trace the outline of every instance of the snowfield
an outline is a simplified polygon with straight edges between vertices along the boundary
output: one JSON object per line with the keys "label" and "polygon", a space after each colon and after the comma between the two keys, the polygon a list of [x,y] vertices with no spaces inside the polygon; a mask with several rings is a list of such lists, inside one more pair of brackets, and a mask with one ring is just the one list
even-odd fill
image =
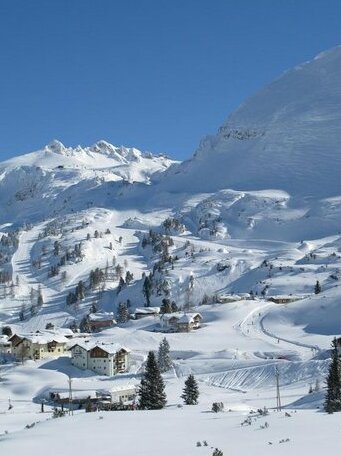
{"label": "snowfield", "polygon": [[[284,74],[237,109],[213,137],[205,138],[192,159],[182,163],[101,141],[90,147],[66,147],[57,140],[35,152],[0,163],[0,327],[10,326],[13,332],[21,334],[45,330],[47,325],[57,328],[81,327],[89,312],[114,312],[116,319],[120,304],[126,305],[129,313],[147,305],[158,307],[172,301],[181,310],[200,313],[203,319],[201,327],[188,333],[164,332],[158,316],[132,319],[86,337],[94,342],[122,344],[132,350],[127,372],[109,378],[72,366],[69,351],[58,358],[19,362],[0,354],[0,444],[4,453],[12,455],[72,455],[76,450],[86,455],[210,455],[218,447],[227,455],[274,454],[315,455],[339,449],[339,416],[323,413],[324,383],[329,364],[331,339],[341,335],[341,165],[339,148],[341,137],[341,46]],[[164,376],[168,402],[165,410],[86,413],[75,409],[74,415],[53,419],[51,402],[41,411],[41,402],[48,399],[51,391],[58,390],[66,394],[71,376],[75,395],[139,384],[148,350],[156,350],[165,335],[170,344],[173,366]],[[197,406],[182,406],[181,396],[184,380],[193,373],[199,382],[200,398]],[[279,374],[282,411],[276,411],[276,370]],[[224,402],[224,413],[211,413],[212,402]],[[69,345],[85,340],[77,332]],[[260,416],[257,409],[269,408],[268,416]],[[317,280],[321,289],[315,295]],[[281,296],[286,302],[276,303]]]}

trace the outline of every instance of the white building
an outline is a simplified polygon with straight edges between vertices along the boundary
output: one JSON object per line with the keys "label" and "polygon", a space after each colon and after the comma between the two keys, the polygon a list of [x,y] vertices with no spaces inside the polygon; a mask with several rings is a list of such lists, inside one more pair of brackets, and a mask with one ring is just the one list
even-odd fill
{"label": "white building", "polygon": [[128,357],[130,350],[118,344],[110,344],[85,342],[83,343],[77,343],[70,348],[71,354],[71,361],[74,366],[83,369],[89,369],[100,375],[112,376],[118,373],[126,372],[128,368]]}
{"label": "white building", "polygon": [[200,328],[202,320],[202,317],[200,313],[194,313],[174,312],[176,313],[165,314],[161,315],[160,320],[160,325],[163,330],[179,332],[188,332],[194,329]]}
{"label": "white building", "polygon": [[96,313],[90,313],[88,316],[88,322],[90,327],[92,331],[101,331],[99,330],[110,328],[117,324],[114,318],[114,314],[111,312],[98,312]]}
{"label": "white building", "polygon": [[12,345],[12,354],[18,359],[23,359],[27,358],[35,360],[61,356],[64,352],[68,339],[64,336],[48,333],[50,332],[40,332],[21,335],[14,334],[9,340]]}

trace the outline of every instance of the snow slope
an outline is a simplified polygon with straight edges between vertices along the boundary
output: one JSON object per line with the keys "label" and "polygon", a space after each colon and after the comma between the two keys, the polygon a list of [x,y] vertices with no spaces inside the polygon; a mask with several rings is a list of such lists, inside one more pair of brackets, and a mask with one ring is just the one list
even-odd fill
{"label": "snow slope", "polygon": [[193,158],[179,165],[172,167],[161,179],[162,187],[177,191],[211,192],[226,188],[237,190],[253,190],[276,189],[283,190],[294,196],[318,199],[340,195],[341,151],[341,45],[319,55],[314,59],[287,72],[248,100],[229,116],[216,135],[205,138],[201,143]]}

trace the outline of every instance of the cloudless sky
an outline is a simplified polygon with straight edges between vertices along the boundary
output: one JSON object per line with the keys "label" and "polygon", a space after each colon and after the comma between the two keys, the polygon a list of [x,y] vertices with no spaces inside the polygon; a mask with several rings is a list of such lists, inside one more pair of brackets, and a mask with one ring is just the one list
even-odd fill
{"label": "cloudless sky", "polygon": [[116,145],[127,145],[154,152],[164,152],[178,159],[189,158],[202,137],[215,132],[231,111],[257,90],[287,69],[313,57],[319,52],[341,43],[341,0],[0,0],[0,160],[38,149],[55,138],[70,146],[92,144],[102,138]]}

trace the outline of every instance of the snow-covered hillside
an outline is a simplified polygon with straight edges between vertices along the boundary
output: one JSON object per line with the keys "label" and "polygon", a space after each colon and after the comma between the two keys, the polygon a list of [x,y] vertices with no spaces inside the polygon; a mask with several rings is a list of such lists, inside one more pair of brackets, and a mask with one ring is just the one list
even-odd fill
{"label": "snow-covered hillside", "polygon": [[[9,325],[14,333],[25,334],[50,328],[73,328],[78,339],[79,331],[89,331],[88,314],[120,315],[122,307],[132,314],[140,307],[163,307],[174,312],[201,313],[202,327],[189,333],[167,332],[174,366],[165,376],[169,408],[161,412],[126,412],[123,419],[115,413],[101,423],[95,418],[80,415],[37,425],[30,433],[36,443],[41,433],[53,442],[53,455],[62,450],[52,437],[66,431],[72,418],[80,429],[96,429],[102,436],[114,427],[123,442],[132,426],[143,445],[136,453],[134,439],[125,447],[125,454],[174,454],[173,443],[163,437],[152,448],[144,437],[152,431],[158,435],[160,423],[171,422],[181,435],[175,451],[212,456],[212,447],[195,448],[195,442],[209,439],[211,445],[235,449],[235,454],[250,454],[250,446],[260,452],[282,454],[290,447],[295,453],[318,455],[324,444],[317,432],[324,418],[323,433],[333,434],[336,421],[315,411],[323,405],[322,385],[328,369],[331,338],[341,335],[341,184],[341,47],[337,47],[290,71],[242,105],[219,130],[218,135],[204,139],[193,158],[180,164],[166,158],[100,141],[93,146],[72,148],[55,141],[38,151],[0,163],[0,328]],[[118,343],[131,349],[129,372],[107,379],[89,370],[82,371],[71,364],[68,353],[55,360],[28,361],[21,366],[12,361],[0,366],[0,436],[7,451],[21,453],[30,441],[30,456],[37,452],[30,438],[19,432],[27,422],[45,421],[51,410],[39,415],[39,404],[52,388],[65,388],[70,375],[76,392],[93,391],[126,382],[139,383],[147,351],[156,350],[165,333],[158,315],[139,319],[119,320],[117,325],[87,337],[99,343]],[[199,380],[203,401],[191,411],[178,406],[183,379],[192,372]],[[283,402],[290,414],[272,412],[266,427],[264,417],[244,416],[264,406],[275,408],[276,371],[280,374]],[[230,412],[213,416],[209,413],[212,401],[222,401]],[[312,442],[300,431],[305,422],[315,431]],[[15,407],[7,411],[9,397]],[[183,426],[192,420],[191,428],[184,431]],[[249,429],[239,426],[246,418]],[[315,385],[315,391],[308,395],[309,386]],[[68,435],[72,442],[79,434]]]}
{"label": "snow-covered hillside", "polygon": [[228,117],[227,121],[219,129],[217,135],[205,138],[201,143],[193,158],[170,170],[163,185],[175,191],[187,191],[191,189],[197,192],[210,192],[226,188],[237,190],[253,190],[276,189],[284,190],[291,195],[318,199],[340,195],[341,151],[341,45],[291,70],[249,99]]}

